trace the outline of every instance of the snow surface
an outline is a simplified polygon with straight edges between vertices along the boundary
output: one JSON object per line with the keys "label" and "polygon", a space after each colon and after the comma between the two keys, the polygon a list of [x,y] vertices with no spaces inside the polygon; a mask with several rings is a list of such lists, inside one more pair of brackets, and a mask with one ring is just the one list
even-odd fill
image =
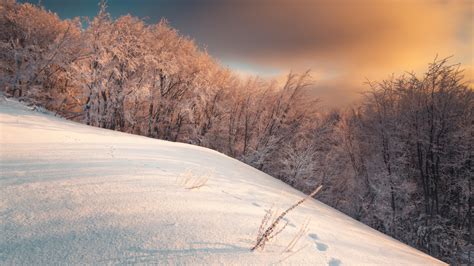
{"label": "snow surface", "polygon": [[[265,213],[272,205],[282,211],[304,196],[301,192],[251,167],[217,152],[196,146],[169,142],[86,126],[39,112],[8,99],[0,99],[0,264],[157,264],[255,264],[368,265],[431,265],[444,263],[374,230],[315,200],[311,199],[287,215],[289,225],[279,236],[267,245],[264,251],[251,252],[261,220]],[[310,218],[309,231],[300,240],[292,253],[281,253],[306,220]],[[195,189],[186,189],[185,180],[207,179],[205,186]]]}

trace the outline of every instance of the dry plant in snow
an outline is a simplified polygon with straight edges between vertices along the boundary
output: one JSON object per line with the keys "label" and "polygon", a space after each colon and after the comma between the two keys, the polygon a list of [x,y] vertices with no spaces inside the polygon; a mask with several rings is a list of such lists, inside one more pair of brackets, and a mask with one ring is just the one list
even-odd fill
{"label": "dry plant in snow", "polygon": [[293,252],[294,248],[301,238],[308,233],[308,226],[310,221],[309,218],[302,224],[302,225],[297,233],[294,237],[288,244],[283,251],[284,252]]}
{"label": "dry plant in snow", "polygon": [[[279,234],[285,229],[288,224],[288,220],[280,227],[280,223],[283,219],[288,213],[319,192],[322,187],[321,185],[310,194],[304,198],[294,204],[287,209],[283,212],[277,215],[273,208],[267,211],[260,224],[255,245],[250,249],[253,251],[259,249],[263,250],[267,242]],[[293,239],[285,250],[291,250],[294,246],[299,238],[294,237],[297,239]],[[299,231],[305,231],[304,227]]]}
{"label": "dry plant in snow", "polygon": [[206,185],[209,179],[209,178],[213,173],[213,171],[208,169],[209,170],[199,173],[190,169],[188,169],[182,174],[177,178],[177,182],[185,188],[190,190],[195,189],[202,187]]}

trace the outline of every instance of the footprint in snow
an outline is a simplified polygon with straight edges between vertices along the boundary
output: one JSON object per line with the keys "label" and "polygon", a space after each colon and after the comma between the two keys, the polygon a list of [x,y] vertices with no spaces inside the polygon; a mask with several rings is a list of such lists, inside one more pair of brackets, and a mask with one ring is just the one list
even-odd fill
{"label": "footprint in snow", "polygon": [[315,242],[316,244],[316,248],[320,251],[326,251],[328,247],[326,244],[322,243]]}
{"label": "footprint in snow", "polygon": [[340,266],[342,262],[341,261],[341,260],[333,258],[332,257],[328,264],[328,266]]}
{"label": "footprint in snow", "polygon": [[321,251],[325,251],[327,250],[329,246],[321,242],[319,242],[319,236],[318,238],[317,234],[312,233],[308,235],[311,239],[313,239],[317,250]]}
{"label": "footprint in snow", "polygon": [[262,206],[257,203],[253,202],[252,201],[252,205],[257,206],[255,207],[260,207]]}

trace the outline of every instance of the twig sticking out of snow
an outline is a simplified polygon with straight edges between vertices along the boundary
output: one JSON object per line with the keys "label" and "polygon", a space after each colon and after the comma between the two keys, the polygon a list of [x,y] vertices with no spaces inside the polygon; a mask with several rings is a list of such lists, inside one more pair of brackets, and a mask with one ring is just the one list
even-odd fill
{"label": "twig sticking out of snow", "polygon": [[281,263],[290,257],[294,255],[302,250],[308,246],[309,245],[305,245],[303,246],[297,250],[291,253],[290,254],[279,261],[277,262],[280,263]]}
{"label": "twig sticking out of snow", "polygon": [[308,233],[308,226],[310,221],[309,217],[302,226],[301,226],[299,231],[298,232],[283,251],[283,253],[287,252],[291,252],[302,237]]}
{"label": "twig sticking out of snow", "polygon": [[208,180],[207,177],[202,177],[199,179],[194,180],[194,182],[190,185],[186,186],[185,188],[190,190],[195,189],[202,187],[206,184]]}
{"label": "twig sticking out of snow", "polygon": [[199,174],[193,173],[193,171],[189,170],[187,170],[184,174],[177,178],[177,181],[183,185],[185,189],[189,189],[190,190],[199,188],[205,186],[207,182],[212,174],[213,173],[209,170],[208,172]]}
{"label": "twig sticking out of snow", "polygon": [[272,205],[272,207],[268,210],[267,210],[265,215],[262,220],[260,225],[259,228],[256,241],[258,241],[259,237],[264,233],[264,229],[268,226],[267,225],[271,219],[275,214],[275,212]]}
{"label": "twig sticking out of snow", "polygon": [[317,188],[310,194],[293,205],[283,212],[275,219],[273,221],[269,227],[267,225],[272,217],[274,216],[272,210],[267,213],[262,220],[259,230],[256,243],[250,250],[253,251],[257,249],[261,249],[263,250],[266,243],[284,230],[288,222],[284,225],[277,231],[275,231],[279,224],[282,219],[291,211],[300,205],[305,201],[318,193],[322,187],[321,185]]}

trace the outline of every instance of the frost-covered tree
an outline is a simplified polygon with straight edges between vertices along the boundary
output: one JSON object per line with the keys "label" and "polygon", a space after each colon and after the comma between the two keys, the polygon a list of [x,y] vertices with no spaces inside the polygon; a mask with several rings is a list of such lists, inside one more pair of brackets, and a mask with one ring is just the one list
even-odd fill
{"label": "frost-covered tree", "polygon": [[42,8],[29,4],[18,5],[13,1],[1,1],[0,6],[0,70],[2,74],[0,78],[1,87],[9,95],[22,98],[27,97],[36,101],[49,101],[49,105],[58,100],[57,95],[62,93],[67,86],[64,72],[67,65],[79,58],[76,46],[80,33],[78,20],[62,20],[55,14]]}
{"label": "frost-covered tree", "polygon": [[365,155],[371,162],[367,169],[373,185],[377,190],[378,206],[390,206],[391,219],[383,212],[389,208],[374,211],[384,220],[385,231],[438,257],[450,258],[452,263],[458,263],[467,253],[467,245],[472,239],[472,181],[472,136],[467,136],[472,132],[473,92],[463,81],[462,73],[457,66],[449,65],[445,59],[434,61],[422,78],[412,74],[394,78],[372,85],[372,91],[362,104],[363,112],[359,118],[362,128],[360,142],[366,149]]}

